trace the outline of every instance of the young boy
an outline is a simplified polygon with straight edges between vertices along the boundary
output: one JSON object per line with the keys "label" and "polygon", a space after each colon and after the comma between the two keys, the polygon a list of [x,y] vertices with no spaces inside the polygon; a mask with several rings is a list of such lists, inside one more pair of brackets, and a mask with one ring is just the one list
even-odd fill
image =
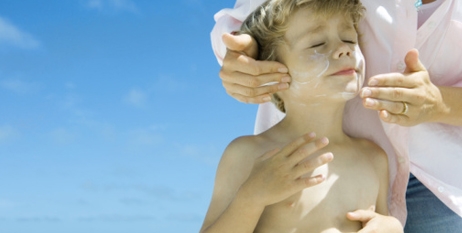
{"label": "young boy", "polygon": [[[258,42],[261,60],[276,60],[286,65],[292,78],[290,89],[273,94],[273,101],[280,110],[286,114],[285,118],[273,127],[258,135],[240,137],[232,142],[225,151],[218,167],[212,201],[200,232],[278,232],[312,232],[316,233],[357,232],[363,227],[360,221],[350,221],[347,217],[348,212],[373,206],[379,214],[388,215],[387,205],[388,183],[387,158],[383,150],[370,141],[348,137],[342,130],[343,111],[346,101],[358,95],[364,79],[364,61],[359,49],[356,25],[361,17],[363,8],[358,0],[268,0],[242,23],[241,33],[249,34]],[[400,226],[386,232],[403,232]],[[309,132],[314,132],[325,137],[317,139],[315,134]]]}

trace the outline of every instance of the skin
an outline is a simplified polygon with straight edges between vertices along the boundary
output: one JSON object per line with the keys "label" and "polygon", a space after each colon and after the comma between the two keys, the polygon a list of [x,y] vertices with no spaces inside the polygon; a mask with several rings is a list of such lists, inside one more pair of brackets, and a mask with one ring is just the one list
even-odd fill
{"label": "skin", "polygon": [[[406,57],[406,71],[402,73],[386,74],[379,75],[369,78],[368,86],[361,91],[361,96],[364,100],[364,107],[375,110],[380,111],[380,118],[386,122],[409,126],[429,122],[439,122],[462,127],[462,110],[459,106],[462,98],[462,88],[437,86],[432,83],[425,67],[418,62],[418,52],[411,50]],[[270,101],[270,94],[288,89],[291,78],[285,65],[278,62],[258,61],[254,59],[258,53],[255,41],[249,35],[239,35],[223,34],[223,41],[228,49],[227,53],[223,61],[223,65],[220,71],[220,76],[227,93],[239,101],[247,103],[262,103]],[[389,232],[382,229],[384,219],[369,208],[352,212],[347,215],[349,219],[363,222],[364,228],[359,232]],[[409,109],[406,115],[395,114],[403,110],[402,100],[408,104]],[[278,83],[273,85],[261,87],[262,84],[271,82]],[[422,0],[423,4],[433,2],[433,0]]]}
{"label": "skin", "polygon": [[[364,88],[361,93],[363,100],[363,104],[366,108],[379,111],[379,116],[384,122],[397,124],[405,126],[412,126],[428,122],[438,122],[458,126],[462,126],[462,110],[460,107],[460,99],[462,99],[462,88],[437,86],[432,83],[428,72],[425,67],[418,59],[418,51],[414,49],[408,52],[405,58],[406,70],[402,73],[394,73],[377,75],[370,78],[368,83],[369,87]],[[408,109],[407,114],[400,114],[403,110],[403,102],[407,103]]]}
{"label": "skin", "polygon": [[[438,86],[432,83],[428,72],[418,59],[418,50],[410,50],[405,59],[406,67],[404,73],[394,73],[382,74],[371,77],[368,82],[369,87],[365,87],[361,92],[364,107],[373,110],[379,111],[381,120],[388,123],[393,123],[405,126],[411,126],[429,122],[438,122],[462,127],[462,110],[459,106],[462,98],[462,88]],[[292,79],[286,66],[280,62],[258,61],[254,59],[258,53],[256,41],[248,35],[242,35],[234,36],[230,34],[223,34],[223,41],[228,49],[223,61],[223,65],[220,71],[222,82],[228,94],[240,101],[246,103],[262,103],[271,101],[270,95],[279,91],[288,89]],[[406,114],[399,114],[404,108],[403,101],[409,106]],[[269,86],[260,86],[270,82],[277,83]],[[423,0],[424,5],[435,0]]]}
{"label": "skin", "polygon": [[[319,33],[320,37],[313,41],[311,36],[305,36],[299,41],[294,42],[294,38],[299,38],[299,29],[311,26],[302,18],[314,14],[300,10],[289,23],[290,27],[286,35],[289,46],[283,46],[278,52],[293,77],[293,82],[307,83],[296,87],[292,86],[278,93],[284,101],[286,109],[286,117],[274,127],[260,135],[241,137],[232,142],[225,151],[219,166],[212,200],[202,228],[200,232],[292,232],[296,229],[300,232],[308,232],[338,233],[340,229],[345,232],[371,232],[368,228],[380,227],[383,232],[402,232],[402,227],[396,218],[387,216],[387,207],[386,203],[388,182],[387,167],[387,158],[384,152],[374,144],[365,140],[351,138],[342,132],[343,107],[348,99],[338,93],[350,92],[353,99],[361,87],[357,85],[362,69],[355,55],[357,36],[351,22],[348,27],[344,25],[345,19],[341,17],[334,17],[328,20],[328,26]],[[325,62],[299,59],[317,53],[327,54],[329,66],[325,69]],[[313,131],[326,136],[316,140],[314,134],[306,134]],[[326,20],[310,22],[315,25],[326,24]],[[357,193],[345,193],[341,190],[357,190]],[[325,98],[318,97],[319,93],[325,93]],[[305,103],[305,107],[301,109],[299,103]],[[332,154],[338,154],[334,162]],[[294,71],[308,77],[298,76]],[[363,211],[348,212],[363,208]],[[324,71],[310,73],[313,70]],[[355,164],[353,170],[350,164]]]}

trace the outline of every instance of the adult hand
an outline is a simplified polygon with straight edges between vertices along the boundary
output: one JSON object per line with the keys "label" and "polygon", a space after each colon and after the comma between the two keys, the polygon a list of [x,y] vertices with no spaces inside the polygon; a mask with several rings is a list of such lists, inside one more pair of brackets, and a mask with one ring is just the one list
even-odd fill
{"label": "adult hand", "polygon": [[252,198],[253,203],[258,203],[265,206],[277,203],[306,188],[320,183],[325,180],[325,175],[310,176],[314,169],[333,160],[333,153],[327,153],[307,159],[310,156],[315,152],[324,147],[329,143],[327,138],[323,138],[315,140],[315,134],[310,134],[302,137],[287,145],[281,149],[276,149],[268,152],[256,159],[251,172],[248,178],[241,187],[239,193]]}
{"label": "adult hand", "polygon": [[370,78],[368,83],[369,87],[365,87],[361,92],[364,107],[379,111],[380,118],[385,122],[398,124],[404,126],[411,126],[426,122],[431,122],[438,121],[438,117],[447,110],[440,89],[431,82],[429,74],[424,66],[420,61],[418,51],[414,49],[408,52],[405,58],[406,68],[403,73],[393,73],[377,75]]}
{"label": "adult hand", "polygon": [[368,210],[358,210],[351,212],[347,214],[347,218],[352,221],[358,221],[362,222],[362,229],[357,233],[404,233],[403,227],[399,221],[395,218],[391,216],[386,216],[379,214],[375,212],[375,207],[371,206]]}
{"label": "adult hand", "polygon": [[273,61],[259,61],[255,60],[258,54],[258,47],[257,43],[250,35],[244,34],[238,35],[224,34],[222,38],[227,50],[219,76],[221,77],[223,85],[229,95],[242,102],[249,103],[263,103],[271,100],[271,94],[281,90],[285,90],[289,87],[290,77],[288,74],[288,69],[281,63]]}

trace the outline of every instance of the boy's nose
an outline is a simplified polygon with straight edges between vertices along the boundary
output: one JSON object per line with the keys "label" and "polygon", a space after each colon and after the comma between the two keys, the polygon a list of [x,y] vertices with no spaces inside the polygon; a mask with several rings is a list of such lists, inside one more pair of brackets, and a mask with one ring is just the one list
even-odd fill
{"label": "boy's nose", "polygon": [[344,56],[348,56],[348,57],[352,56],[353,52],[353,51],[347,43],[343,42],[341,42],[336,50],[333,55],[335,59],[338,59]]}

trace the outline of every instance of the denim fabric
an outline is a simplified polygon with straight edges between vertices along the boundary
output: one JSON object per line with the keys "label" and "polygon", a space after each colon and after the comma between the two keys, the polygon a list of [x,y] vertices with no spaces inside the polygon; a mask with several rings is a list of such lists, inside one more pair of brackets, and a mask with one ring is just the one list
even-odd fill
{"label": "denim fabric", "polygon": [[406,200],[408,212],[407,220],[404,231],[406,233],[462,233],[462,218],[451,210],[443,203],[429,190],[415,177],[411,173],[406,195]]}

